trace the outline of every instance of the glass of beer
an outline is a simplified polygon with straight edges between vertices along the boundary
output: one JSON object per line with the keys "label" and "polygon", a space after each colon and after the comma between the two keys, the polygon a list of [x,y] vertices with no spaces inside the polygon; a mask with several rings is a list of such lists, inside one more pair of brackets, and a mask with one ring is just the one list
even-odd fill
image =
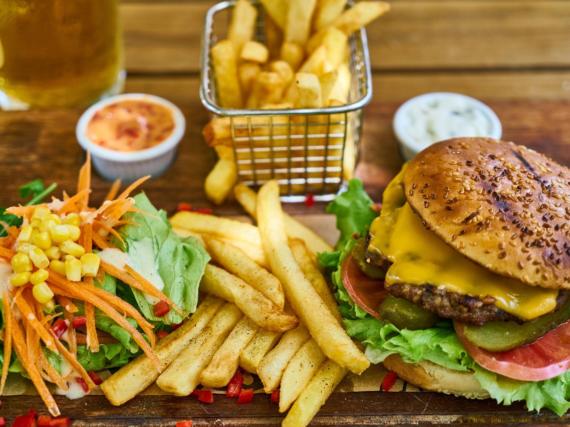
{"label": "glass of beer", "polygon": [[103,97],[117,93],[121,90],[124,79],[121,36],[118,14],[118,0],[0,0],[0,108],[8,109],[84,107]]}

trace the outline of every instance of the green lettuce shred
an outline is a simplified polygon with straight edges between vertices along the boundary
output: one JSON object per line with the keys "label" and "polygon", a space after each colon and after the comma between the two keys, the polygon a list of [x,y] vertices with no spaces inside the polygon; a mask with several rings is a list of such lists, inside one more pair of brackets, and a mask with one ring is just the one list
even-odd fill
{"label": "green lettuce shred", "polygon": [[359,180],[351,180],[348,189],[327,206],[327,212],[337,215],[337,227],[341,234],[335,252],[319,254],[319,261],[323,267],[330,272],[340,310],[344,320],[344,326],[350,336],[366,345],[366,355],[372,363],[380,363],[387,357],[394,354],[401,356],[405,362],[414,363],[428,361],[452,370],[474,372],[475,377],[480,384],[497,402],[507,405],[517,401],[524,401],[529,410],[538,411],[546,407],[561,417],[570,410],[570,371],[549,380],[536,382],[516,381],[488,371],[477,365],[465,350],[457,338],[451,322],[445,321],[440,322],[434,327],[422,330],[401,330],[394,326],[376,319],[354,304],[343,285],[341,277],[340,266],[345,256],[350,253],[354,244],[353,235],[366,233],[376,215],[371,206],[372,202]]}

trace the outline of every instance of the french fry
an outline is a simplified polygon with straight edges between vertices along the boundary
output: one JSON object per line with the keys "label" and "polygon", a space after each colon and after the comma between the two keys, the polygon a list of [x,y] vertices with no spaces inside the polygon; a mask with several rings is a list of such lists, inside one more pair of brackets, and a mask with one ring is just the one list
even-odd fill
{"label": "french fry", "polygon": [[325,48],[327,56],[327,65],[333,69],[337,69],[345,59],[348,45],[348,36],[342,31],[335,27],[331,27],[326,29],[322,44]]}
{"label": "french fry", "polygon": [[302,345],[289,362],[282,375],[281,382],[279,404],[279,412],[285,412],[301,393],[315,374],[326,358],[316,342],[312,338]]}
{"label": "french fry", "polygon": [[206,195],[209,200],[218,205],[223,203],[231,192],[237,181],[237,168],[234,160],[219,159],[204,181],[204,190]]}
{"label": "french fry", "polygon": [[223,387],[227,385],[236,371],[238,367],[240,353],[247,346],[254,336],[258,329],[257,325],[249,318],[243,317],[235,326],[224,342],[217,350],[208,366],[201,374],[200,383],[206,387],[214,388],[217,387]]}
{"label": "french fry", "polygon": [[157,384],[163,391],[180,396],[187,396],[194,390],[199,383],[200,375],[203,370],[210,362],[216,351],[224,341],[230,332],[238,322],[242,316],[241,311],[233,304],[227,303],[218,311],[206,328],[197,336],[192,339],[181,353],[176,357],[172,363],[157,379]]}
{"label": "french fry", "polygon": [[335,71],[324,74],[320,77],[321,86],[322,90],[323,102],[325,106],[340,105],[345,104],[348,100],[351,84],[351,73],[348,65],[343,63]]}
{"label": "french fry", "polygon": [[275,181],[270,181],[262,186],[258,194],[257,207],[257,220],[264,248],[268,258],[271,270],[281,282],[284,288],[287,299],[322,350],[328,357],[357,374],[361,373],[368,368],[370,363],[331,313],[311,284],[305,277],[292,254],[287,241],[279,195],[279,184]]}
{"label": "french fry", "polygon": [[234,44],[229,40],[222,40],[214,45],[211,50],[212,65],[214,70],[214,74],[218,101],[223,108],[240,108],[243,104],[243,100],[241,90],[239,83],[237,68],[237,60],[238,56]]}
{"label": "french fry", "polygon": [[282,98],[285,85],[281,76],[277,72],[261,71],[253,85],[252,91],[247,101],[247,108],[254,109],[265,103],[278,103]]}
{"label": "french fry", "polygon": [[303,427],[308,425],[344,377],[347,371],[334,362],[330,360],[324,363],[303,391],[285,418],[282,423],[282,427]]}
{"label": "french fry", "polygon": [[267,62],[269,58],[269,51],[267,47],[261,43],[254,41],[247,41],[243,46],[240,55],[240,59],[244,61],[249,61],[258,63],[263,64]]}
{"label": "french fry", "polygon": [[343,11],[346,5],[347,0],[319,0],[315,14],[314,25],[315,29],[318,30],[329,27],[340,15]]}
{"label": "french fry", "polygon": [[350,125],[347,134],[344,153],[343,158],[343,178],[348,181],[354,177],[353,175],[356,165],[356,149],[352,127]]}
{"label": "french fry", "polygon": [[241,279],[251,286],[255,288],[275,304],[278,308],[283,309],[285,302],[284,293],[281,284],[278,279],[251,259],[240,249],[232,245],[216,239],[207,239],[207,248],[214,261],[228,271]]}
{"label": "french fry", "polygon": [[284,42],[281,48],[281,52],[280,56],[282,60],[286,61],[290,65],[293,70],[298,70],[302,63],[304,58],[304,50],[302,46],[298,44],[291,42]]}
{"label": "french fry", "polygon": [[264,268],[268,268],[268,264],[263,248],[259,245],[251,244],[247,242],[241,240],[220,238],[219,236],[212,236],[221,241],[232,245],[236,247],[245,253],[249,258],[253,260],[259,265]]}
{"label": "french fry", "polygon": [[251,4],[249,0],[238,0],[234,7],[228,31],[228,39],[235,45],[235,51],[239,54],[246,43],[253,39],[257,16],[257,9]]}
{"label": "french fry", "polygon": [[257,369],[257,373],[264,386],[265,393],[269,393],[278,387],[283,373],[291,359],[304,343],[310,339],[309,333],[305,327],[301,325],[296,328],[285,333],[281,338],[278,344],[270,351],[269,351],[261,361]]}
{"label": "french fry", "polygon": [[[101,384],[101,389],[111,404],[118,406],[130,400],[148,387],[157,379],[159,375],[150,359],[145,355],[141,355],[135,360],[124,366]],[[222,300],[209,295],[201,302],[196,311],[183,325],[158,342],[154,350],[164,370],[192,340],[202,332],[216,313],[224,304]]]}
{"label": "french fry", "polygon": [[294,72],[289,63],[282,60],[277,60],[279,61],[274,61],[269,64],[269,68],[270,70],[279,74],[283,81],[284,86],[288,86],[293,80],[294,76]]}
{"label": "french fry", "polygon": [[341,325],[342,319],[336,301],[324,277],[318,267],[314,255],[310,253],[303,240],[299,239],[290,239],[289,243],[294,257],[306,278],[308,279],[312,286],[328,308],[331,313],[338,321]]}
{"label": "french fry", "polygon": [[257,368],[264,357],[276,344],[281,336],[281,333],[260,329],[256,334],[252,340],[240,355],[240,360],[239,364],[242,368],[251,373],[257,373]]}
{"label": "french fry", "polygon": [[[362,1],[357,3],[352,7],[344,11],[340,16],[336,18],[332,25],[349,36],[354,32],[365,26],[390,10],[390,4],[382,1]],[[326,32],[326,28],[321,28],[318,32],[313,35],[306,46],[307,52],[312,52],[321,45]]]}
{"label": "french fry", "polygon": [[219,297],[227,301],[234,303],[239,308],[259,326],[268,330],[276,332],[283,332],[294,328],[298,322],[296,317],[283,311],[261,293],[236,276],[218,267],[211,265],[207,265],[205,271],[201,284],[201,290],[205,292]]}
{"label": "french fry", "polygon": [[321,75],[327,72],[332,70],[332,68],[327,62],[327,50],[325,46],[320,46],[319,48],[313,51],[307,60],[303,64],[299,70],[299,72],[306,73],[311,73]]}
{"label": "french fry", "polygon": [[285,29],[286,24],[287,20],[288,0],[261,0],[261,3],[265,9],[267,13],[271,18],[282,30]]}
{"label": "french fry", "polygon": [[178,212],[169,219],[173,227],[189,230],[199,234],[206,234],[216,236],[225,239],[243,241],[249,244],[261,247],[261,239],[258,228],[250,224],[232,219],[225,218],[193,212]]}
{"label": "french fry", "polygon": [[318,108],[322,106],[322,98],[320,82],[317,75],[309,73],[297,73],[295,77],[298,97],[296,106],[300,108]]}
{"label": "french fry", "polygon": [[[304,241],[310,251],[315,255],[322,252],[329,252],[333,250],[332,246],[327,243],[317,234],[309,228],[298,221],[286,213],[282,213],[285,225],[286,232],[289,238],[296,238]],[[238,184],[234,189],[234,195],[244,209],[253,219],[257,219],[257,194],[251,189],[244,184]]]}
{"label": "french fry", "polygon": [[[239,79],[243,95],[244,94],[249,94],[257,77],[261,70],[260,64],[254,63],[246,62],[241,64],[240,64],[238,69]],[[210,124],[203,130],[206,132],[206,130]],[[207,143],[208,141],[208,137],[206,137]]]}
{"label": "french fry", "polygon": [[284,31],[284,37],[286,42],[291,42],[303,45],[308,41],[310,34],[312,16],[316,6],[317,0],[289,0],[288,4],[287,19]]}

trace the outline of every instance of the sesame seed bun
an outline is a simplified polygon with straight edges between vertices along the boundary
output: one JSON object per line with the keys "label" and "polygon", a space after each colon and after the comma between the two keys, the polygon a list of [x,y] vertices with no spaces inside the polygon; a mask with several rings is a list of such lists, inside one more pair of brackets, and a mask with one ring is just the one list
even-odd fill
{"label": "sesame seed bun", "polygon": [[407,200],[426,225],[446,242],[468,258],[497,273],[517,279],[529,285],[558,289],[570,289],[570,170],[539,153],[520,145],[484,138],[457,138],[438,143],[421,152],[410,163],[404,175],[404,186]]}
{"label": "sesame seed bun", "polygon": [[399,355],[390,355],[383,363],[386,368],[396,373],[400,378],[425,390],[433,391],[463,397],[474,399],[482,399],[489,398],[488,393],[482,388],[472,373],[468,372],[462,372],[448,369],[432,363],[428,361],[424,361],[414,364],[405,363]]}

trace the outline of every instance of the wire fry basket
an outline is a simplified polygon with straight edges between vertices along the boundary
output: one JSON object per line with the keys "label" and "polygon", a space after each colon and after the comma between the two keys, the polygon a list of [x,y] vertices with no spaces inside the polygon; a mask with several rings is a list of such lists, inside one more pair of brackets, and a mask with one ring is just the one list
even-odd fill
{"label": "wire fry basket", "polygon": [[[349,38],[349,66],[351,73],[351,87],[346,105],[313,109],[229,109],[220,107],[217,102],[214,73],[210,57],[211,46],[224,37],[227,26],[222,25],[223,18],[234,6],[235,1],[223,1],[211,7],[206,14],[201,57],[201,80],[200,97],[204,106],[217,117],[223,117],[228,126],[227,133],[233,149],[239,181],[253,187],[258,187],[269,180],[276,179],[280,185],[282,200],[288,202],[303,202],[310,193],[316,201],[329,201],[340,191],[346,181],[351,178],[356,164],[362,128],[362,109],[372,98],[372,81],[366,31],[361,29]],[[256,39],[264,42],[264,13],[258,2],[252,1],[259,8]]]}

